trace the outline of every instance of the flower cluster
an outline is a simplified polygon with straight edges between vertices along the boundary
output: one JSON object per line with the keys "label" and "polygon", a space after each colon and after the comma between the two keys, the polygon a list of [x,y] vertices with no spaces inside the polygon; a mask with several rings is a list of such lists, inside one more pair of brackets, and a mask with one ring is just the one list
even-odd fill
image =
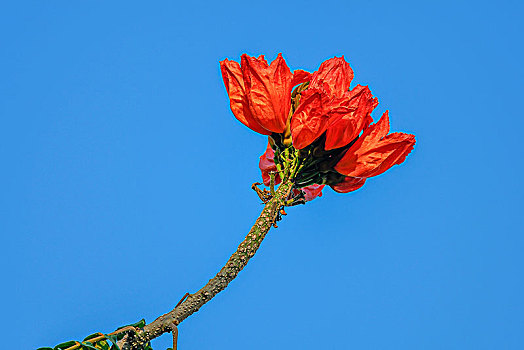
{"label": "flower cluster", "polygon": [[240,63],[226,59],[220,63],[223,78],[230,100],[231,110],[238,120],[253,131],[268,136],[268,146],[259,163],[264,183],[269,186],[272,175],[275,184],[288,180],[293,181],[296,189],[303,191],[306,201],[322,195],[323,186],[328,185],[337,192],[344,193],[354,191],[363,186],[368,178],[381,174],[396,164],[402,163],[415,145],[415,135],[403,133],[389,133],[389,119],[387,110],[374,125],[371,113],[379,103],[367,86],[357,85],[350,89],[353,71],[343,57],[329,59],[322,63],[317,71],[313,73],[297,70],[292,73],[280,53],[270,65],[263,56],[257,58],[243,54]]}

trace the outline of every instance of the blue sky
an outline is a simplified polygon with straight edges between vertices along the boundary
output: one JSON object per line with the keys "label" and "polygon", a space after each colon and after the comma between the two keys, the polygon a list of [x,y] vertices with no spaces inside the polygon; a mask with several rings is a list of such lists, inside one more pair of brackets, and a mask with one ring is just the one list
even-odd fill
{"label": "blue sky", "polygon": [[[517,1],[321,1],[287,2],[133,2],[71,1],[3,3],[0,13],[0,156],[1,162],[0,230],[4,243],[1,306],[4,322],[3,348],[31,349],[114,329],[145,317],[146,322],[171,309],[184,293],[196,291],[213,276],[239,244],[262,208],[249,185],[259,180],[258,159],[267,141],[238,123],[231,114],[217,63],[224,58],[237,59],[243,52],[273,58],[281,51],[292,69],[315,70],[323,60],[343,53],[355,72],[354,84],[368,85],[380,102],[375,118],[388,108],[393,131],[406,131],[417,135],[417,146],[405,163],[370,181],[356,193],[340,195],[327,190],[322,198],[290,210],[278,229],[272,230],[255,257],[229,288],[180,325],[180,349],[521,349],[524,325],[524,267],[522,107],[523,5]],[[166,349],[171,338],[167,335],[152,343],[155,349]]]}

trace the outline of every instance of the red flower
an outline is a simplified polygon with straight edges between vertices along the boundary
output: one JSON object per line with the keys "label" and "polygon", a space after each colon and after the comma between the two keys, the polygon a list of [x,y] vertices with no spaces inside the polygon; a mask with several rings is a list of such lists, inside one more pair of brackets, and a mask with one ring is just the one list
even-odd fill
{"label": "red flower", "polygon": [[353,71],[343,57],[335,57],[322,63],[318,71],[313,74],[308,89],[302,93],[300,104],[295,112],[291,121],[291,130],[294,147],[300,149],[304,148],[313,142],[326,132],[325,150],[329,150],[345,146],[355,138],[366,127],[372,122],[371,113],[378,103],[377,99],[373,97],[368,88],[358,85],[352,90],[348,90],[353,77]]}
{"label": "red flower", "polygon": [[[343,57],[326,60],[314,74],[296,70],[293,75],[280,54],[269,66],[262,55],[258,58],[242,55],[241,64],[225,59],[221,64],[222,73],[230,99],[232,112],[241,122],[253,130],[268,136],[270,142],[259,163],[264,183],[270,185],[270,172],[275,172],[275,184],[289,180],[294,182],[296,191],[302,190],[307,201],[322,195],[324,185],[330,185],[336,192],[347,193],[362,187],[368,178],[379,175],[394,165],[402,163],[414,147],[415,136],[403,133],[389,133],[389,120],[387,111],[375,125],[371,116],[378,103],[367,86],[357,85],[350,90],[350,86],[354,73]],[[275,163],[275,156],[281,168],[278,174]],[[292,93],[293,85],[302,84]],[[280,174],[286,178],[281,180]]]}
{"label": "red flower", "polygon": [[384,172],[396,164],[402,163],[413,148],[415,144],[415,136],[410,134],[396,132],[388,135],[389,129],[389,118],[387,110],[377,123],[373,124],[365,130],[363,134],[347,151],[334,168],[338,172],[348,176],[366,178],[376,176]]}
{"label": "red flower", "polygon": [[226,60],[220,62],[223,79],[230,99],[230,106],[236,118],[245,125],[256,132],[267,135],[284,132],[289,115],[291,104],[291,91],[294,86],[309,79],[310,74],[301,70],[291,73],[280,53],[269,66],[263,55],[257,58],[244,54],[241,58],[242,67],[238,62]]}

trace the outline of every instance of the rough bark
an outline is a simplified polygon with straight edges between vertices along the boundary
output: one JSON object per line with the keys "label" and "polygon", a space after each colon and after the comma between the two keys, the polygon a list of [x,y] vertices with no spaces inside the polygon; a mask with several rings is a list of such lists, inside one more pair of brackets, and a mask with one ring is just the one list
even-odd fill
{"label": "rough bark", "polygon": [[171,311],[159,317],[151,323],[145,326],[142,332],[140,332],[135,336],[128,336],[118,345],[124,350],[140,348],[141,345],[167,332],[173,332],[177,334],[176,326],[189,316],[197,311],[206,303],[221,291],[225,289],[227,286],[247,264],[248,261],[253,257],[275,220],[281,207],[290,194],[293,187],[293,183],[289,181],[281,184],[273,197],[265,206],[262,212],[242,243],[238,247],[236,251],[229,259],[223,268],[202,288],[195,293],[191,294]]}

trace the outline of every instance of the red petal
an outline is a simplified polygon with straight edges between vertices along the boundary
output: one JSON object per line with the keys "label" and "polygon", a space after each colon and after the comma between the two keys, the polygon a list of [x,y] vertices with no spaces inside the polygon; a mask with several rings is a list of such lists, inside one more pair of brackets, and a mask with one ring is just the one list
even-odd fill
{"label": "red petal", "polygon": [[337,96],[341,96],[348,90],[354,75],[352,70],[342,55],[340,58],[334,57],[323,62],[320,66],[318,71],[313,74],[311,81],[311,87],[322,87],[326,83],[329,87],[329,92]]}
{"label": "red petal", "polygon": [[260,55],[257,59],[264,64],[266,65],[264,66],[269,66],[269,65],[266,59],[265,60],[265,55]]}
{"label": "red petal", "polygon": [[348,90],[353,76],[353,71],[343,57],[339,58],[335,57],[322,63],[318,71],[311,76],[311,83],[308,89],[302,93],[300,103],[291,120],[291,129],[294,148],[301,149],[309,145],[324,133],[329,126],[337,120],[343,120],[335,126],[330,137],[330,149],[344,146],[357,136],[346,142],[345,141],[354,134],[358,135],[361,129],[357,132],[354,130],[365,126],[366,122],[356,122],[357,116],[353,117],[352,111],[357,108],[358,103],[351,104],[352,99],[357,99],[357,95],[353,96]]}
{"label": "red petal", "polygon": [[325,185],[321,185],[313,184],[314,185],[307,186],[301,189],[305,194],[305,199],[306,201],[310,201],[318,197],[322,197],[322,191]]}
{"label": "red petal", "polygon": [[291,123],[292,145],[297,149],[302,149],[310,144],[324,132],[327,127],[329,115],[325,107],[328,101],[329,97],[320,91],[316,91],[312,89],[308,89],[302,94],[299,106],[292,116]]}
{"label": "red petal", "polygon": [[[274,152],[269,143],[268,144],[267,148],[264,154],[260,157],[259,166],[261,170],[262,174],[263,181],[266,186],[270,186],[270,177],[269,173],[278,171],[274,162]],[[275,184],[279,184],[281,181],[280,177],[278,173],[276,173],[275,180]]]}
{"label": "red petal", "polygon": [[378,99],[373,97],[368,87],[357,86],[347,93],[347,105],[350,111],[337,118],[332,118],[328,127],[326,134],[326,140],[325,149],[329,150],[345,146],[357,137],[363,129],[367,127],[372,122],[371,113],[378,104]]}
{"label": "red petal", "polygon": [[230,99],[230,106],[233,113],[238,120],[253,131],[266,135],[270,135],[272,133],[264,128],[254,119],[250,110],[245,90],[244,81],[239,63],[225,59],[226,60],[220,62],[220,64],[222,75],[227,92]]}
{"label": "red petal", "polygon": [[297,149],[301,149],[309,145],[324,133],[328,127],[329,123],[332,118],[337,118],[341,114],[350,113],[347,107],[341,106],[344,100],[328,94],[325,90],[309,88],[302,93],[300,103],[291,120],[291,130],[293,146]]}
{"label": "red petal", "polygon": [[363,186],[366,180],[365,178],[347,177],[340,183],[334,185],[330,185],[333,190],[339,193],[346,193],[354,191],[358,189]]}
{"label": "red petal", "polygon": [[293,77],[291,85],[294,87],[295,86],[303,83],[310,80],[311,76],[311,73],[301,70],[295,70],[293,73]]}
{"label": "red petal", "polygon": [[386,111],[379,121],[366,129],[361,137],[350,148],[335,167],[335,170],[344,175],[356,177],[369,177],[376,176],[384,172],[396,164],[402,163],[413,148],[415,144],[415,136],[403,133],[394,133],[387,135],[389,131],[389,121],[388,112]]}
{"label": "red petal", "polygon": [[249,103],[249,107],[254,119],[264,128],[273,132],[280,133],[284,132],[291,104],[292,79],[293,75],[283,59],[281,54],[268,66],[265,59],[250,57],[245,54],[241,56],[242,67],[242,71],[245,81],[246,91]]}

